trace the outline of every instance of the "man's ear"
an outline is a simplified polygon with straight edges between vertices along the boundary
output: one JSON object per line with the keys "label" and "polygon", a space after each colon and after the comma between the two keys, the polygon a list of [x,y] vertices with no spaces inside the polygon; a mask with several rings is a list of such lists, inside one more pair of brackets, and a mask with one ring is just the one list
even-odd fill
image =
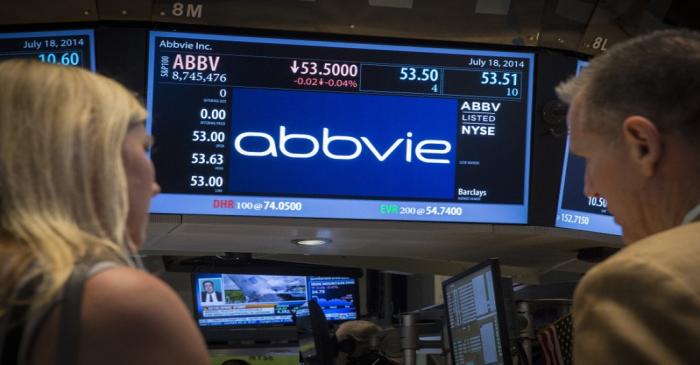
{"label": "man's ear", "polygon": [[648,177],[653,176],[656,172],[658,162],[661,157],[663,145],[661,139],[658,129],[651,120],[641,116],[630,116],[624,120],[622,127],[622,132],[625,144],[626,144],[631,161],[637,166],[642,175]]}

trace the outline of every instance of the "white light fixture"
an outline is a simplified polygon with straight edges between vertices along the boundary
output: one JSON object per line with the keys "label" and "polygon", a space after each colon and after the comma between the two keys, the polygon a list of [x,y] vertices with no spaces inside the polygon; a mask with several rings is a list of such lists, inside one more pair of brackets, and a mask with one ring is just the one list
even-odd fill
{"label": "white light fixture", "polygon": [[319,246],[331,243],[331,240],[326,238],[310,238],[308,239],[294,239],[293,238],[292,243],[305,246]]}

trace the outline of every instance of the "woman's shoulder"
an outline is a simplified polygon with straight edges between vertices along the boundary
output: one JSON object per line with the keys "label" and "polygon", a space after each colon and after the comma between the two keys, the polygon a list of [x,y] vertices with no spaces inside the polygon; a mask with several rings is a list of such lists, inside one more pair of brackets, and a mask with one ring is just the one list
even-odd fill
{"label": "woman's shoulder", "polygon": [[133,323],[145,325],[155,325],[162,321],[166,321],[182,315],[184,307],[182,300],[169,286],[156,277],[146,272],[129,267],[121,266],[117,266],[103,270],[92,276],[86,281],[83,298],[83,316],[85,320],[95,320],[99,323],[118,323],[126,319]]}
{"label": "woman's shoulder", "polygon": [[[106,269],[100,271],[90,277],[86,282],[85,286],[86,298],[91,300],[100,299],[118,300],[124,296],[131,296],[131,302],[138,302],[140,297],[143,300],[147,300],[154,296],[172,295],[176,296],[173,290],[162,281],[153,275],[144,271],[129,267],[119,265],[115,265]],[[140,294],[137,297],[132,295],[136,293]]]}
{"label": "woman's shoulder", "polygon": [[81,363],[93,363],[92,360],[109,358],[108,363],[159,363],[165,360],[176,360],[180,363],[203,363],[206,359],[206,352],[203,340],[181,298],[165,283],[151,274],[129,267],[118,266],[100,272],[89,278],[85,284],[81,317],[81,347],[83,356]]}

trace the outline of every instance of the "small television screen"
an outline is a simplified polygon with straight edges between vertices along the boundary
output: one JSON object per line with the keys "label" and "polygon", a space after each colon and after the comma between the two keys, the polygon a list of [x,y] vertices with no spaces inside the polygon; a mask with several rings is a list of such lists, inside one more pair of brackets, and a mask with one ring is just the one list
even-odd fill
{"label": "small television screen", "polygon": [[147,104],[149,111],[147,126],[157,142],[151,154],[163,192],[152,201],[151,212],[159,213],[387,220],[506,223],[527,223],[533,70],[534,53],[399,45],[163,32],[150,32]]}
{"label": "small television screen", "polygon": [[[584,159],[569,152],[569,138],[567,138],[565,157],[563,165],[557,214],[555,227],[568,228],[615,235],[621,235],[621,227],[615,222],[613,217],[607,208],[607,201],[604,197],[588,196],[584,195],[584,186],[586,163]],[[579,61],[577,65],[577,75],[588,63],[584,61]]]}
{"label": "small television screen", "polygon": [[500,269],[497,260],[491,259],[449,279],[443,282],[444,301],[448,319],[448,329],[452,353],[453,365],[511,364],[511,359],[503,293],[500,283]]}
{"label": "small television screen", "polygon": [[92,30],[63,30],[59,31],[25,32],[19,33],[0,33],[0,61],[11,58],[31,58],[48,63],[86,68],[95,71],[94,40],[94,34]]}
{"label": "small television screen", "polygon": [[196,318],[200,327],[234,327],[277,326],[293,325],[293,313],[310,299],[315,298],[328,320],[337,322],[357,319],[358,313],[357,294],[358,296],[357,279],[350,277],[239,274],[223,273],[194,273],[193,278],[193,292]]}

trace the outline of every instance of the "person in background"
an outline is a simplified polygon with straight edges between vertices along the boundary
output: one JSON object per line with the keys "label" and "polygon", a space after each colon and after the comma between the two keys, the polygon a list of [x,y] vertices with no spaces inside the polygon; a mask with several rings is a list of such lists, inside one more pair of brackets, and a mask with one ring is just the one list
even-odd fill
{"label": "person in background", "polygon": [[379,326],[372,322],[364,320],[354,320],[342,323],[335,331],[335,335],[338,342],[341,353],[339,357],[339,364],[356,365],[396,365],[401,364],[401,354],[399,340],[397,336],[390,336],[390,332],[384,330]]}
{"label": "person in background", "polygon": [[625,248],[589,271],[580,282],[574,295],[574,361],[578,364],[700,364],[700,170],[700,33],[683,30],[665,30],[634,38],[613,47],[604,54],[593,59],[580,75],[560,85],[556,90],[562,100],[570,104],[567,118],[569,126],[571,152],[586,159],[585,195],[602,196],[608,200],[608,208],[622,228]]}
{"label": "person in background", "polygon": [[223,300],[220,293],[214,290],[214,284],[212,280],[207,280],[202,283],[203,288],[201,294],[201,302],[204,303],[222,304]]}
{"label": "person in background", "polygon": [[159,191],[152,164],[146,153],[151,143],[144,124],[146,112],[130,92],[116,82],[83,69],[44,64],[31,60],[11,60],[0,63],[0,213],[0,364],[205,364],[209,362],[204,342],[185,306],[175,292],[160,280],[142,270],[134,255],[144,241],[150,198]]}

